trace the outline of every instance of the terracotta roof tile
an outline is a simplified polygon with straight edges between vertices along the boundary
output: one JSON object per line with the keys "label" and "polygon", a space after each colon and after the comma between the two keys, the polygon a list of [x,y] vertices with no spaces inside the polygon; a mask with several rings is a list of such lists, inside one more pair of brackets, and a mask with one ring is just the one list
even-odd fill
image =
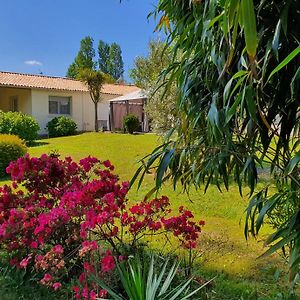
{"label": "terracotta roof tile", "polygon": [[[87,87],[80,81],[67,78],[59,77],[55,77],[40,75],[35,75],[18,73],[8,72],[0,72],[0,86],[13,87],[25,88],[46,89],[58,90],[69,91],[73,91],[88,92]],[[133,85],[115,84],[104,84],[102,92],[105,94],[122,95],[137,91],[141,89]]]}

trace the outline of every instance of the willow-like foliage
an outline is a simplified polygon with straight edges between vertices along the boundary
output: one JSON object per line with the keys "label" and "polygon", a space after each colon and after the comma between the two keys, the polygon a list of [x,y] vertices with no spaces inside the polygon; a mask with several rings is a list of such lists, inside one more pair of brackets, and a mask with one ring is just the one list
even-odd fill
{"label": "willow-like foliage", "polygon": [[[160,0],[154,15],[161,17],[157,29],[165,29],[168,33],[168,42],[182,54],[182,60],[171,65],[162,75],[168,80],[168,84],[177,84],[180,91],[177,101],[179,116],[176,129],[167,135],[164,143],[145,159],[133,179],[141,184],[145,174],[152,169],[156,172],[156,189],[160,188],[164,181],[172,180],[175,188],[181,184],[186,191],[193,185],[197,187],[204,186],[206,190],[210,184],[215,184],[221,189],[224,185],[227,190],[232,177],[237,183],[242,193],[245,186],[250,187],[250,199],[247,215],[245,231],[246,238],[250,234],[257,235],[263,223],[269,220],[274,226],[274,232],[267,241],[271,247],[268,253],[284,248],[288,249],[290,266],[290,279],[294,281],[299,269],[300,255],[300,180],[298,164],[300,160],[298,128],[299,124],[300,82],[300,1],[296,0],[206,0]],[[269,183],[261,190],[257,191],[258,169],[266,166],[277,180],[277,193],[269,193]]]}

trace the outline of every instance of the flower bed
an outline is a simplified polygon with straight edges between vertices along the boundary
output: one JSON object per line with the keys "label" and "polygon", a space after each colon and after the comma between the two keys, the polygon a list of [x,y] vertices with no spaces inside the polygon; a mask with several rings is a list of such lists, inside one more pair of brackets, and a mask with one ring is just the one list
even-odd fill
{"label": "flower bed", "polygon": [[176,237],[179,242],[184,248],[191,249],[195,248],[204,221],[195,222],[191,212],[181,206],[177,215],[171,211],[169,199],[165,197],[142,201],[131,206],[126,196],[129,188],[128,182],[120,183],[117,175],[113,174],[114,168],[109,161],[100,161],[93,157],[84,158],[78,163],[74,162],[70,157],[63,160],[56,155],[43,155],[39,158],[25,156],[10,164],[6,171],[11,175],[12,182],[11,186],[6,185],[0,188],[0,236],[1,250],[9,253],[10,263],[16,267],[25,269],[29,272],[34,272],[40,279],[40,283],[54,290],[59,290],[73,282],[73,291],[76,299],[94,299],[106,296],[106,291],[100,288],[93,279],[93,276],[102,278],[107,282],[114,280],[112,275],[116,262],[125,259],[129,255],[134,254],[141,246],[140,241],[152,234],[170,234]]}

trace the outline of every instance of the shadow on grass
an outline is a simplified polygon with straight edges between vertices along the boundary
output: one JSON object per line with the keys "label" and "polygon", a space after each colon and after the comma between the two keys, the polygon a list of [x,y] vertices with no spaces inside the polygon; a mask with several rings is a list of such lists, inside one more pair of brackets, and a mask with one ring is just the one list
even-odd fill
{"label": "shadow on grass", "polygon": [[30,148],[35,147],[44,146],[49,144],[49,142],[40,141],[36,141],[34,142],[33,142],[28,145]]}
{"label": "shadow on grass", "polygon": [[0,177],[0,183],[3,182],[11,180],[10,176],[6,175],[8,176]]}

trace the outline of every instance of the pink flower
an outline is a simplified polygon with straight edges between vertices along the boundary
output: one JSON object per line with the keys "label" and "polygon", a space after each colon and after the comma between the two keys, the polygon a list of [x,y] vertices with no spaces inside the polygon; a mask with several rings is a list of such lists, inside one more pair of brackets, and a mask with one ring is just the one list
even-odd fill
{"label": "pink flower", "polygon": [[127,258],[125,256],[121,255],[120,255],[118,259],[120,260],[118,261],[123,261]]}
{"label": "pink flower", "polygon": [[103,298],[107,297],[108,293],[106,290],[102,289],[99,291],[99,297]]}
{"label": "pink flower", "polygon": [[96,300],[97,298],[97,294],[93,289],[92,291],[91,289],[90,293],[89,297],[90,295],[90,300]]}
{"label": "pink flower", "polygon": [[64,250],[62,246],[61,245],[57,245],[53,247],[53,249],[54,253],[59,254],[63,254]]}
{"label": "pink flower", "polygon": [[114,269],[115,268],[115,264],[114,257],[112,255],[108,255],[104,257],[101,260],[101,270],[104,272],[108,272]]}
{"label": "pink flower", "polygon": [[52,276],[48,273],[46,273],[43,278],[42,280],[46,282],[48,282],[52,280]]}
{"label": "pink flower", "polygon": [[95,272],[95,268],[89,263],[88,262],[84,262],[83,264],[84,270],[88,273],[93,273]]}
{"label": "pink flower", "polygon": [[89,291],[87,286],[85,286],[82,292],[82,296],[84,299],[88,299],[89,295]]}
{"label": "pink flower", "polygon": [[37,249],[38,247],[38,243],[34,241],[32,241],[30,245],[31,248],[33,249]]}
{"label": "pink flower", "polygon": [[31,258],[32,257],[27,257],[29,258],[24,258],[20,263],[20,267],[22,268],[26,268]]}
{"label": "pink flower", "polygon": [[60,284],[62,283],[56,282],[55,283],[54,282],[52,286],[55,291],[56,291],[61,288],[62,285]]}

